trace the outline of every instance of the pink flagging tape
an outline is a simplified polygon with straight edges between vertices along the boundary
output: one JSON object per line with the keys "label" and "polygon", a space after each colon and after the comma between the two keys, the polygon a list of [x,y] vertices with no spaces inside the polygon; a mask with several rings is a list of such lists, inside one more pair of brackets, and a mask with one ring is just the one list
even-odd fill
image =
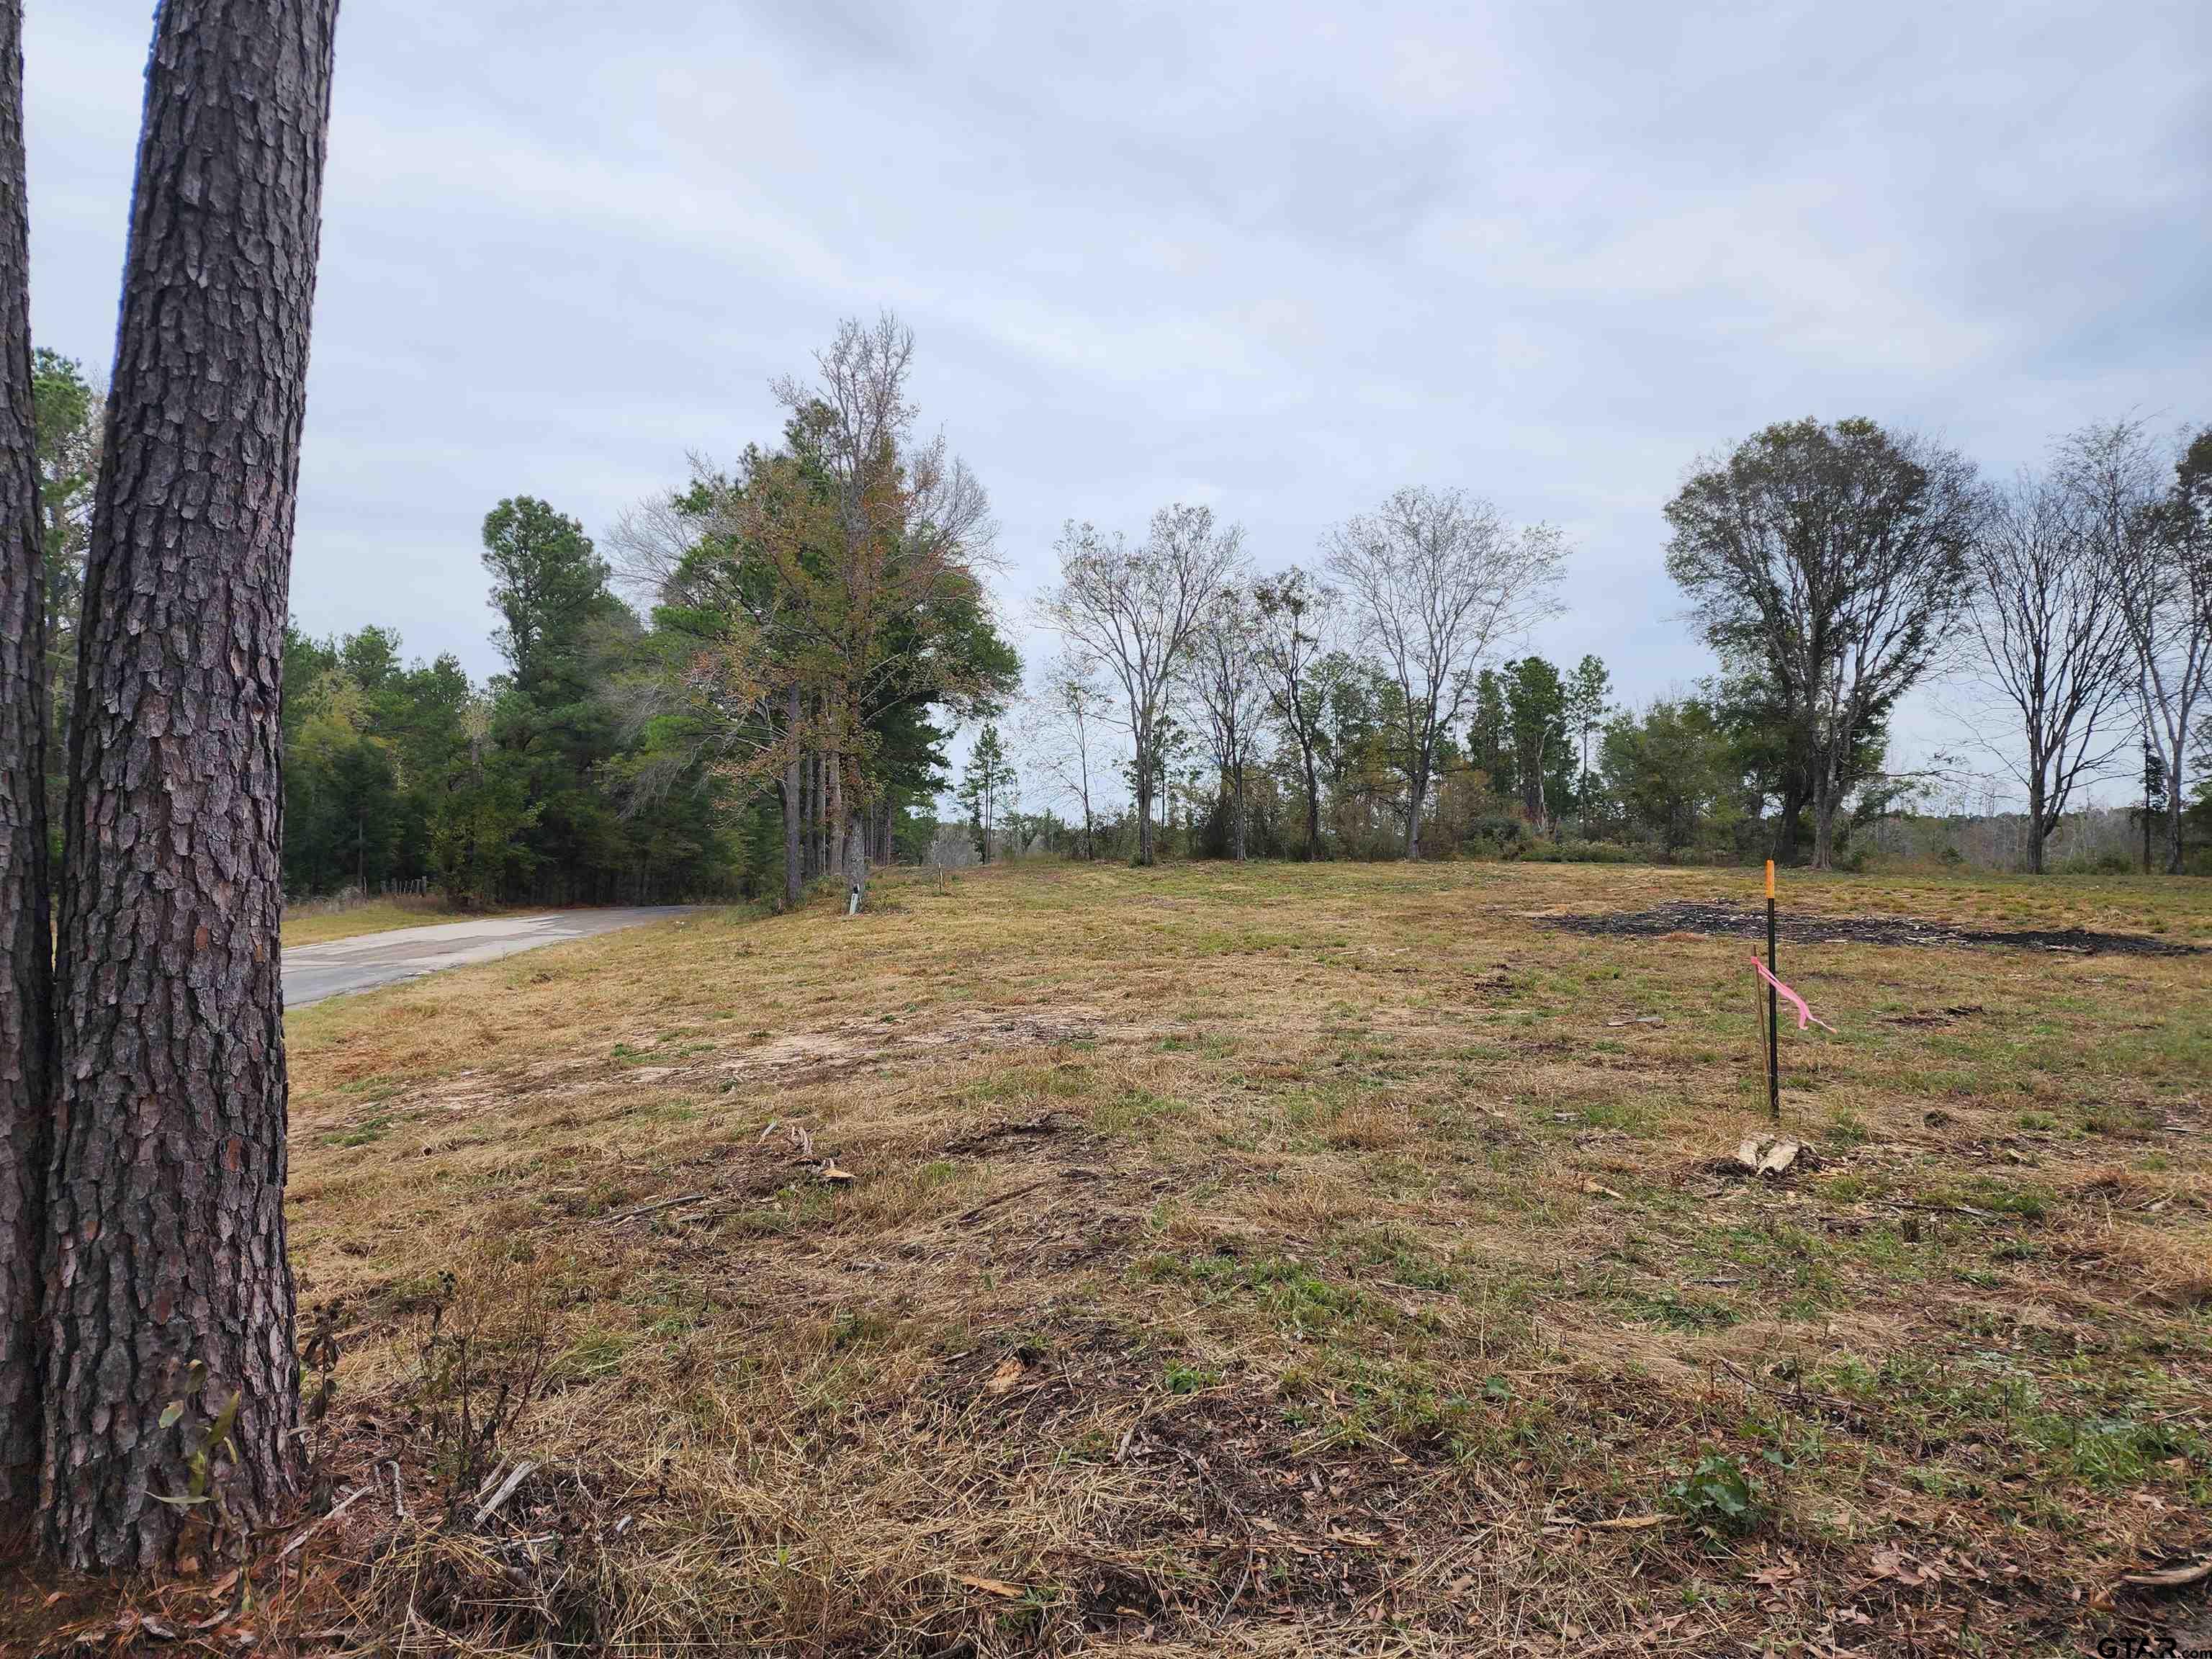
{"label": "pink flagging tape", "polygon": [[1764,962],[1754,955],[1750,958],[1760,977],[1797,1009],[1800,1031],[1806,1030],[1808,1024],[1819,1025],[1833,1034],[1838,1034],[1834,1027],[1811,1013],[1804,1000],[1790,988],[1771,975]]}

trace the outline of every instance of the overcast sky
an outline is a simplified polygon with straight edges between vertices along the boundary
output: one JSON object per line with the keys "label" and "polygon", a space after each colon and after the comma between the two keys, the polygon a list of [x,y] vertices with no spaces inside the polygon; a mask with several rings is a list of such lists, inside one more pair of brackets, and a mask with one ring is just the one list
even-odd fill
{"label": "overcast sky", "polygon": [[[1662,568],[1662,507],[1693,459],[1778,418],[1864,415],[1934,432],[2000,473],[2035,459],[2066,428],[2133,411],[2169,429],[2212,416],[2212,3],[1407,6],[696,4],[683,0],[343,0],[293,590],[295,613],[316,633],[393,624],[414,654],[453,651],[479,677],[495,670],[477,532],[499,497],[539,494],[601,532],[626,504],[682,481],[687,450],[726,455],[778,429],[769,378],[805,368],[842,316],[893,307],[918,334],[920,404],[992,489],[1011,574],[1003,604],[1018,634],[1066,518],[1139,531],[1154,507],[1180,498],[1243,522],[1262,564],[1311,560],[1322,530],[1403,483],[1463,485],[1570,537],[1569,614],[1536,641],[1563,661],[1595,651],[1638,702],[1707,672]],[[26,0],[33,331],[106,376],[151,14],[143,0]],[[1938,698],[1922,697],[1895,758],[1911,762],[1949,735]]]}

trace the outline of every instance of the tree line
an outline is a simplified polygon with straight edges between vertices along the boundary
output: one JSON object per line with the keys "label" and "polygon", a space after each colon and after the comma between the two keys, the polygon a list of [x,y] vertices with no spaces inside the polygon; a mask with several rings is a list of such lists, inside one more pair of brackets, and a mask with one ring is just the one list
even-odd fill
{"label": "tree line", "polygon": [[[2040,871],[2046,841],[2092,784],[2142,764],[2164,864],[2179,869],[2189,820],[2186,764],[2206,739],[2205,504],[2212,436],[2167,461],[2140,422],[2089,428],[2063,441],[2045,468],[1990,486],[1958,455],[1863,422],[1778,425],[1702,464],[1668,507],[1668,564],[1723,668],[1686,691],[1625,709],[1596,656],[1569,667],[1495,648],[1547,610],[1559,557],[1529,574],[1504,568],[1496,509],[1461,494],[1413,490],[1330,532],[1319,568],[1260,574],[1206,508],[1167,508],[1134,547],[1090,525],[1068,528],[1045,616],[1066,640],[1006,735],[995,722],[1020,673],[988,611],[988,520],[979,486],[934,443],[915,448],[903,397],[912,336],[891,319],[843,326],[813,384],[777,383],[790,416],[781,441],[641,505],[617,526],[611,565],[576,520],[529,496],[502,501],[485,520],[483,549],[507,672],[477,688],[452,658],[408,664],[387,628],[317,641],[287,628],[285,887],[292,896],[427,881],[465,906],[775,896],[929,846],[951,723],[975,717],[986,726],[952,796],[984,855],[1006,842],[1149,857],[1157,840],[1201,856],[1403,856],[1427,820],[1432,844],[1509,854],[1846,859],[1854,831],[1925,793],[1886,772],[1889,711],[1914,684],[1948,673],[1990,692],[1976,731],[2025,798],[2023,863]],[[49,820],[57,825],[101,396],[77,363],[41,349],[33,376],[46,576]],[[888,485],[870,483],[861,450],[887,445]],[[1099,739],[1110,726],[1127,748],[1109,765]],[[1063,811],[1021,811],[1023,776],[1036,798]]]}
{"label": "tree line", "polygon": [[[1255,572],[1238,527],[1180,504],[1156,514],[1141,542],[1070,524],[1041,614],[1065,643],[1030,691],[1010,756],[993,726],[958,797],[976,828],[986,805],[1012,842],[1152,861],[1164,838],[1195,854],[1411,857],[1430,846],[1599,859],[1653,852],[1838,864],[1856,830],[1911,804],[1926,783],[1885,770],[1893,712],[1916,685],[1948,678],[1987,692],[1977,736],[2013,772],[2027,805],[2024,863],[2040,872],[2049,836],[2094,781],[2130,778],[2134,754],[2144,756],[2146,833],[2155,817],[2166,869],[2184,867],[2190,758],[2212,744],[2212,432],[2165,454],[2138,421],[2092,426],[2062,440],[2045,468],[1994,486],[1955,450],[1863,419],[1774,425],[1699,463],[1667,507],[1667,567],[1721,668],[1686,691],[1626,709],[1595,655],[1567,668],[1505,648],[1556,610],[1565,547],[1547,526],[1510,526],[1490,503],[1461,491],[1410,489],[1325,533],[1318,567]],[[1055,810],[1023,814],[1017,802],[1023,775]],[[2212,794],[2197,778],[2196,819],[2212,818]]]}
{"label": "tree line", "polygon": [[[283,636],[284,890],[294,897],[422,881],[465,907],[775,896],[793,903],[809,884],[927,848],[952,720],[1002,700],[1018,678],[1018,660],[996,629],[980,572],[990,552],[988,503],[978,482],[935,441],[916,445],[904,396],[912,337],[888,318],[846,326],[823,357],[821,384],[778,383],[791,413],[781,445],[750,450],[726,472],[701,462],[684,489],[641,504],[614,532],[620,568],[600,556],[580,521],[529,495],[502,500],[484,518],[481,545],[504,672],[478,687],[453,655],[408,662],[398,632],[376,624],[319,640],[288,621]],[[57,859],[76,643],[103,399],[79,362],[40,349],[34,371],[35,456],[43,505],[49,714],[45,786]]]}
{"label": "tree line", "polygon": [[494,638],[507,667],[486,686],[473,686],[453,656],[404,664],[398,634],[375,625],[322,641],[287,628],[283,714],[286,751],[285,882],[293,896],[427,880],[459,904],[653,902],[736,896],[759,884],[761,859],[709,778],[694,777],[639,805],[629,791],[645,756],[605,695],[609,679],[630,671],[647,643],[636,617],[608,587],[609,571],[577,521],[532,496],[501,501],[483,520],[483,560],[501,623]]}

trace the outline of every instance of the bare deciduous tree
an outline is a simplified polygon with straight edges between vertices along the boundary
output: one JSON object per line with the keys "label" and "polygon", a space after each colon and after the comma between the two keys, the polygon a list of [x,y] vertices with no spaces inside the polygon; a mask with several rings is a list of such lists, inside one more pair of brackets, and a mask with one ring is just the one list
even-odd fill
{"label": "bare deciduous tree", "polygon": [[2212,690],[2212,433],[2199,435],[2179,459],[2171,483],[2143,422],[2131,419],[2089,427],[2069,438],[2061,451],[2059,471],[2118,601],[2131,652],[2134,686],[2147,746],[2155,751],[2165,770],[2166,869],[2172,874],[2181,870],[2185,763],[2197,708]]}
{"label": "bare deciduous tree", "polygon": [[1123,718],[1133,746],[1140,864],[1154,862],[1152,806],[1156,789],[1157,740],[1171,680],[1204,609],[1237,565],[1242,531],[1236,526],[1216,528],[1211,508],[1176,504],[1155,514],[1145,543],[1133,549],[1118,532],[1109,537],[1088,524],[1068,523],[1056,548],[1060,562],[1060,582],[1042,602],[1042,613],[1069,641],[1097,659],[1118,683],[1123,700]]}
{"label": "bare deciduous tree", "polygon": [[1180,678],[1197,708],[1208,747],[1228,793],[1231,811],[1230,840],[1233,859],[1243,862],[1248,854],[1249,772],[1267,702],[1257,667],[1258,617],[1251,592],[1241,581],[1221,587],[1202,611]]}
{"label": "bare deciduous tree", "polygon": [[1256,626],[1253,644],[1254,659],[1271,714],[1297,749],[1305,795],[1306,817],[1305,857],[1310,861],[1320,857],[1322,799],[1318,759],[1324,744],[1327,682],[1316,669],[1334,647],[1333,635],[1338,595],[1295,566],[1279,575],[1259,579],[1253,590]]}
{"label": "bare deciduous tree", "polygon": [[1979,505],[1972,466],[1957,453],[1912,434],[1891,434],[1870,421],[1850,418],[1828,426],[1812,419],[1769,427],[1726,455],[1708,458],[1665,510],[1672,532],[1666,562],[1725,664],[1762,670],[1771,678],[1773,699],[1811,763],[1817,868],[1833,864],[1834,826],[1860,746],[1894,704],[1933,665],[1965,597],[1965,556]]}
{"label": "bare deciduous tree", "polygon": [[1374,513],[1349,519],[1328,538],[1328,565],[1348,598],[1361,636],[1399,692],[1392,741],[1408,791],[1404,845],[1407,859],[1419,859],[1421,816],[1444,738],[1464,720],[1480,663],[1498,644],[1556,611],[1555,590],[1565,564],[1564,542],[1555,529],[1540,523],[1514,532],[1490,503],[1459,489],[1401,489]]}
{"label": "bare deciduous tree", "polygon": [[2011,706],[2023,747],[1994,744],[2027,794],[2027,860],[2032,872],[2044,872],[2045,841],[2057,825],[2078,784],[2097,775],[2119,747],[2110,718],[2130,701],[2130,647],[2123,611],[2069,491],[2053,479],[2024,476],[1989,500],[1967,557],[1972,600],[1968,614],[1979,653],[1981,678]]}
{"label": "bare deciduous tree", "polygon": [[1028,701],[1020,732],[1024,758],[1032,775],[1041,775],[1073,799],[1082,817],[1084,859],[1097,857],[1092,775],[1101,721],[1107,717],[1111,702],[1096,660],[1082,652],[1061,653],[1047,665],[1038,692]]}

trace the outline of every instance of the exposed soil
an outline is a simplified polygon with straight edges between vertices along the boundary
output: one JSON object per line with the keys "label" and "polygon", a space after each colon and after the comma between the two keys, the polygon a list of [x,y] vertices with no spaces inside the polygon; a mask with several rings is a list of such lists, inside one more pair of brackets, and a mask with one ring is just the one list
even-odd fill
{"label": "exposed soil", "polygon": [[[1780,938],[1799,943],[1847,942],[1869,945],[1948,947],[1981,945],[2072,953],[2167,957],[2202,954],[2201,947],[2140,935],[2103,933],[2075,928],[2017,931],[1967,928],[1911,917],[1844,917],[1784,914],[1777,922]],[[1547,924],[1586,935],[1620,938],[1658,937],[1676,934],[1764,936],[1765,916],[1720,903],[1680,902],[1640,912],[1549,915],[1539,919]]]}

